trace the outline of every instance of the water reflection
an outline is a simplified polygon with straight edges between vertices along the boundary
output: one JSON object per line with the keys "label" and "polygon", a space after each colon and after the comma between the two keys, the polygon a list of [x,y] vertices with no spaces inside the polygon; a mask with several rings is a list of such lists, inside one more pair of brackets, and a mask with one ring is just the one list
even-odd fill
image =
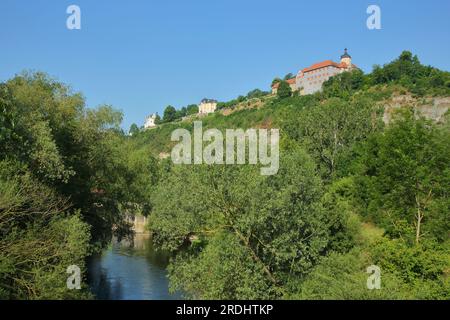
{"label": "water reflection", "polygon": [[180,294],[171,295],[168,291],[168,282],[166,268],[169,258],[166,253],[154,250],[152,242],[149,235],[137,234],[131,243],[124,240],[121,242],[113,241],[110,247],[101,254],[93,256],[89,262],[88,266],[89,272],[88,278],[92,292],[96,295],[97,299],[108,300],[157,300],[180,299]]}

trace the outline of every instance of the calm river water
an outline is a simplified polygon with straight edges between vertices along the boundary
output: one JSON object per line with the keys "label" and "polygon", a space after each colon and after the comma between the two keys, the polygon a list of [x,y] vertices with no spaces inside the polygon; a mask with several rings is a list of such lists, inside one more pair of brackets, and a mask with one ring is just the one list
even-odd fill
{"label": "calm river water", "polygon": [[168,282],[166,269],[169,258],[167,254],[155,251],[150,236],[141,234],[136,234],[133,242],[123,240],[120,244],[115,241],[101,254],[92,256],[88,264],[88,278],[91,289],[98,299],[107,300],[157,300],[180,299],[182,295],[178,294],[171,295],[168,291]]}

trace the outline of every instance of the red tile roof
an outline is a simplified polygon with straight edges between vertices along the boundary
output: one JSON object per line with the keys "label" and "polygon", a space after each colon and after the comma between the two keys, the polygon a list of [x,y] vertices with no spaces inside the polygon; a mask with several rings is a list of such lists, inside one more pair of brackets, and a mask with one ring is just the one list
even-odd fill
{"label": "red tile roof", "polygon": [[327,60],[322,62],[314,64],[311,66],[302,70],[302,72],[309,72],[314,70],[323,68],[331,66],[338,68],[347,68],[347,64],[343,63],[336,63],[330,60]]}
{"label": "red tile roof", "polygon": [[[294,84],[296,83],[296,79],[295,77],[287,80],[284,80],[290,85]],[[280,82],[276,82],[276,83],[272,85],[272,88],[277,89],[279,86]]]}
{"label": "red tile roof", "polygon": [[294,77],[295,78],[288,79],[287,82],[289,84],[295,84],[296,82],[296,78]]}

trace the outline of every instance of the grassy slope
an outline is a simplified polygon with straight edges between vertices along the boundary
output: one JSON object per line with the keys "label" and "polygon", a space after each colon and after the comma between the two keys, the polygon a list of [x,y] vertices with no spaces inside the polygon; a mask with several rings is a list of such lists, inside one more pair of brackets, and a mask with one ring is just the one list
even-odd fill
{"label": "grassy slope", "polygon": [[[262,98],[245,101],[236,105],[233,109],[225,109],[203,117],[193,117],[184,121],[161,124],[156,128],[142,132],[136,138],[139,146],[150,148],[152,154],[157,156],[161,153],[169,153],[175,143],[171,142],[171,133],[178,128],[183,128],[192,132],[193,125],[193,121],[202,121],[203,129],[216,128],[220,130],[242,128],[240,129],[257,128],[282,128],[283,122],[301,116],[301,112],[304,108],[313,107],[317,104],[327,102],[319,97],[321,95],[311,96],[294,97],[282,100],[270,95]],[[400,86],[391,85],[393,86],[375,86],[356,95],[367,95],[376,103],[388,106],[398,104],[395,97],[402,97],[409,93]],[[421,105],[428,99],[411,97],[406,105],[411,106],[415,104]]]}
{"label": "grassy slope", "polygon": [[166,153],[170,152],[171,148],[174,144],[170,140],[171,133],[178,128],[183,128],[192,132],[193,125],[193,121],[202,121],[203,129],[216,128],[220,130],[242,128],[240,129],[257,128],[268,128],[279,127],[284,118],[298,115],[305,105],[306,100],[302,97],[294,97],[281,102],[273,97],[267,97],[259,103],[253,103],[249,105],[245,102],[238,105],[232,110],[229,109],[220,111],[201,118],[195,118],[184,121],[163,124],[154,129],[148,130],[140,133],[137,139],[140,145],[148,147],[152,150],[152,154],[156,156],[162,152]]}

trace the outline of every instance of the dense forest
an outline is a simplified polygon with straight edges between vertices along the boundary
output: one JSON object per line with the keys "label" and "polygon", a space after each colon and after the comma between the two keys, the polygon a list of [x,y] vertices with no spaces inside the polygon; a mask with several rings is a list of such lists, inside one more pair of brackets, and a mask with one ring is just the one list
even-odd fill
{"label": "dense forest", "polygon": [[[66,290],[67,266],[75,264],[83,267],[88,256],[108,244],[113,235],[122,238],[130,235],[130,227],[124,218],[126,213],[147,215],[154,244],[173,253],[169,268],[171,291],[182,291],[187,298],[210,299],[450,299],[450,111],[439,119],[425,119],[413,105],[405,104],[390,114],[390,122],[385,121],[386,105],[395,95],[408,96],[417,101],[438,97],[450,97],[450,73],[422,65],[417,57],[405,51],[397,59],[366,74],[358,70],[338,75],[325,83],[322,93],[301,97],[286,88],[274,96],[259,90],[220,105],[223,111],[202,118],[204,128],[280,128],[280,168],[277,175],[263,177],[256,165],[176,165],[161,155],[171,151],[170,132],[180,127],[192,130],[194,116],[180,122],[175,107],[156,129],[142,130],[134,125],[129,135],[120,128],[122,113],[109,106],[88,109],[82,95],[42,73],[22,74],[0,85],[0,299],[94,299],[85,284],[82,290]],[[381,269],[381,290],[368,290],[366,269],[373,264]],[[192,106],[181,111],[181,115],[194,113]]]}

